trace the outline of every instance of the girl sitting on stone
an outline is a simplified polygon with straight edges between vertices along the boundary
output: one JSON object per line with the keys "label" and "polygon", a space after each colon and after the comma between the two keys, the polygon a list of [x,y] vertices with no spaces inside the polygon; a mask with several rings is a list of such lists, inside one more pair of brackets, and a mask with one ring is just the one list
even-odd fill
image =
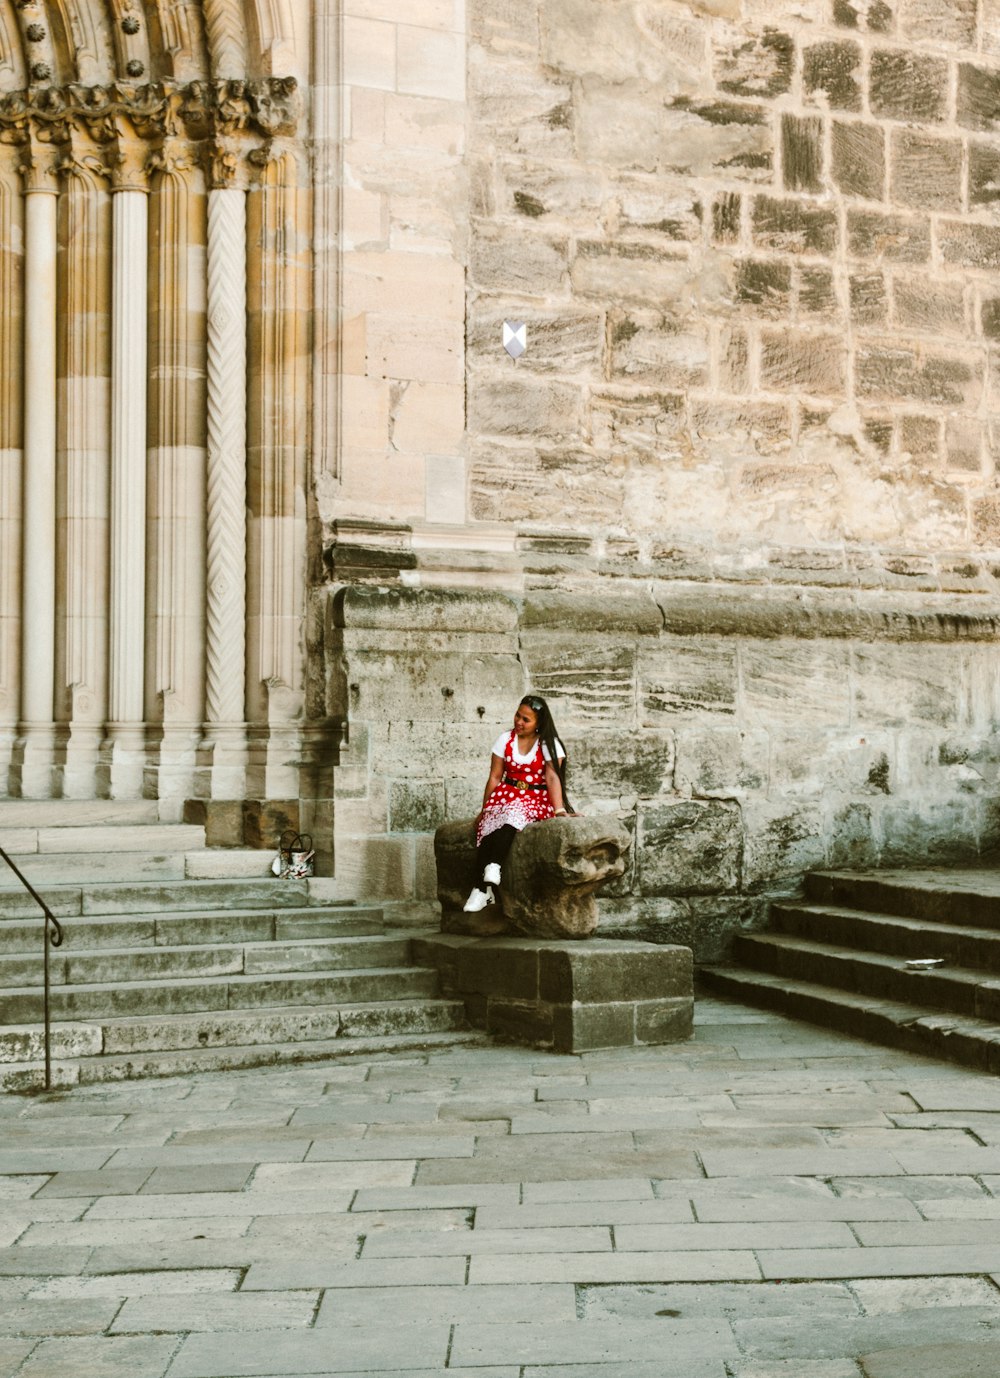
{"label": "girl sitting on stone", "polygon": [[501,866],[517,833],[530,823],[571,813],[565,785],[566,754],[544,698],[529,694],[522,699],[514,716],[513,730],[502,733],[493,746],[490,772],[484,795],[483,807],[477,819],[477,881],[464,906],[465,912],[478,912],[494,901],[492,886],[501,882]]}

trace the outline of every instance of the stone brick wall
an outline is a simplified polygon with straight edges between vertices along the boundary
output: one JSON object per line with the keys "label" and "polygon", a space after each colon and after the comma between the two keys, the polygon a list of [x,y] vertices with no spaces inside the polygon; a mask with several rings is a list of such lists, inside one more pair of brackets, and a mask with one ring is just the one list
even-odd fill
{"label": "stone brick wall", "polygon": [[[471,0],[469,69],[471,213],[468,423],[473,517],[637,541],[641,549],[795,546],[904,551],[954,551],[1000,544],[1000,505],[994,475],[1000,413],[996,347],[1000,332],[1000,157],[994,131],[1000,118],[1000,9],[990,0],[490,0]],[[504,318],[528,322],[529,353],[515,365],[498,348]]]}
{"label": "stone brick wall", "polygon": [[471,816],[480,806],[492,743],[528,685],[550,698],[569,757],[572,800],[589,813],[614,813],[635,837],[628,871],[601,899],[601,933],[684,943],[703,961],[723,956],[734,931],[765,922],[767,897],[795,890],[804,871],[821,866],[921,865],[977,858],[1000,839],[1000,746],[994,729],[1000,709],[995,643],[1000,627],[1000,603],[985,596],[760,584],[742,588],[689,581],[579,579],[573,587],[539,587],[516,599],[484,592],[356,585],[328,602],[332,705],[348,726],[335,778],[335,865],[339,894],[408,903],[414,916],[428,920],[436,891],[431,834],[440,821]]}

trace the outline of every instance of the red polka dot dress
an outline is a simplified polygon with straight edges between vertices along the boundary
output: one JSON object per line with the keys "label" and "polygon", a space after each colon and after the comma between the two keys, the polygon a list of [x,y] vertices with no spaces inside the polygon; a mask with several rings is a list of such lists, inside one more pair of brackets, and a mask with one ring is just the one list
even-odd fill
{"label": "red polka dot dress", "polygon": [[[487,835],[508,824],[520,831],[530,823],[550,818],[554,812],[545,781],[545,765],[550,755],[538,739],[525,757],[521,755],[517,746],[516,732],[512,730],[498,738],[493,748],[493,755],[503,757],[504,769],[501,781],[492,791],[483,809],[477,828],[477,846]],[[557,743],[557,749],[561,752],[561,744]]]}

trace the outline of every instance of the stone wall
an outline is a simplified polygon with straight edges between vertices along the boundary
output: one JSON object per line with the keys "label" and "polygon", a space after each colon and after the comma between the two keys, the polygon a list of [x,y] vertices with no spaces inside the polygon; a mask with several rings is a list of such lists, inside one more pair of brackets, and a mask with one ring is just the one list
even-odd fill
{"label": "stone wall", "polygon": [[734,931],[765,922],[767,897],[794,890],[809,867],[918,864],[975,859],[1000,840],[998,803],[1000,686],[995,672],[1000,603],[991,597],[770,584],[739,589],[682,581],[593,581],[589,590],[578,576],[575,588],[538,589],[519,599],[461,591],[424,591],[373,585],[343,590],[329,601],[332,709],[341,713],[348,734],[335,775],[335,868],[340,895],[422,903],[414,915],[426,918],[435,893],[431,832],[442,820],[467,817],[479,808],[492,744],[527,685],[549,696],[569,755],[571,793],[578,808],[618,816],[636,837],[627,872],[602,897],[600,933],[684,943],[703,961],[723,955]]}
{"label": "stone wall", "polygon": [[[994,478],[998,417],[997,373],[1000,158],[995,139],[1000,81],[1000,17],[994,5],[958,0],[473,0],[469,65],[471,217],[469,320],[469,431],[472,513],[477,519],[587,532],[667,557],[677,548],[748,556],[775,545],[847,548],[853,561],[874,550],[946,552],[998,545],[1000,509]],[[498,348],[504,318],[528,322],[529,352],[515,365]]]}

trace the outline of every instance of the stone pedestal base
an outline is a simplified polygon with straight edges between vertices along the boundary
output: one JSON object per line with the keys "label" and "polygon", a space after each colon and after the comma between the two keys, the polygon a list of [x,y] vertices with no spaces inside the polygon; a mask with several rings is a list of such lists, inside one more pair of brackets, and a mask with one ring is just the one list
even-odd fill
{"label": "stone pedestal base", "polygon": [[443,994],[463,999],[470,1024],[495,1035],[560,1053],[671,1043],[691,1036],[693,1016],[693,966],[691,950],[685,947],[613,940],[544,940],[514,937],[476,938],[454,934],[442,934],[415,940],[415,961],[439,969]]}

